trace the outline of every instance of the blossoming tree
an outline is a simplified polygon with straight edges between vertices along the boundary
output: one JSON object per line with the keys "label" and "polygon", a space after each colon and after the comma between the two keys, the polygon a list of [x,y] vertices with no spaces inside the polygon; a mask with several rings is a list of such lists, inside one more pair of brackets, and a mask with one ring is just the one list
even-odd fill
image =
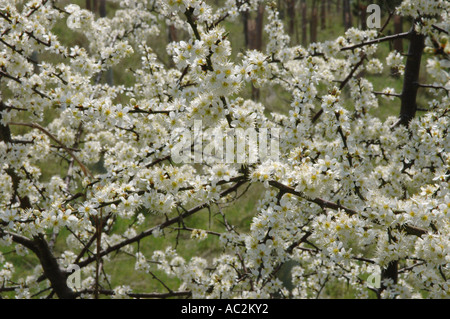
{"label": "blossoming tree", "polygon": [[[96,18],[93,13],[72,4],[64,6],[56,0],[4,1],[0,5],[0,224],[0,294],[13,294],[19,298],[48,296],[62,298],[122,297],[267,298],[306,298],[319,296],[328,283],[347,281],[361,298],[368,297],[371,289],[379,298],[416,297],[446,298],[450,296],[450,152],[450,81],[449,2],[444,0],[404,0],[385,20],[381,29],[360,30],[352,27],[337,39],[304,47],[292,46],[272,1],[250,0],[227,0],[218,9],[201,0],[111,0],[119,6],[112,17]],[[174,164],[171,151],[183,137],[181,133],[193,128],[195,121],[201,121],[203,128],[224,132],[232,128],[279,129],[280,158],[262,159],[255,163],[211,161],[202,165],[189,161]],[[233,57],[227,26],[245,12],[257,9],[261,3],[266,4],[266,45],[263,51],[249,50]],[[170,286],[161,280],[167,292],[137,291],[129,281],[110,286],[111,275],[104,265],[122,254],[134,256],[136,269],[151,278],[157,269],[179,279],[179,286]],[[191,240],[217,235],[223,251],[212,258],[186,257],[172,245],[145,255],[140,244],[145,238],[147,246],[156,238],[175,230],[192,233]],[[236,194],[257,183],[265,186],[248,230],[235,228],[221,207],[235,203]],[[245,98],[242,92],[247,85],[263,88],[277,86],[289,96],[289,115],[266,112],[268,105]],[[167,25],[187,33],[183,40],[170,43],[165,50],[173,63],[169,67],[144,39],[164,31]],[[103,73],[124,63],[130,55],[139,56],[139,67],[128,70],[134,81],[129,85],[105,85],[100,80]],[[396,92],[391,88],[376,88],[364,74],[379,74],[388,66],[402,74],[403,92]],[[206,209],[217,210],[224,226],[222,232],[196,228],[190,218]],[[66,19],[69,30],[83,34],[88,43],[85,47],[65,45],[53,32],[54,23]],[[412,21],[410,31],[386,36],[384,31],[394,13]],[[379,44],[401,38],[410,46],[406,55],[395,51],[379,59]],[[390,99],[392,107],[399,106],[399,115],[382,120],[372,114],[382,98]],[[17,263],[26,254],[34,256],[33,269],[16,274]],[[47,162],[62,166],[60,171],[45,179],[41,176]],[[432,97],[426,105],[418,105],[416,98],[427,90]],[[290,286],[278,274],[289,263]],[[368,285],[367,276],[379,273],[380,285]],[[72,269],[79,270],[81,283],[71,283]],[[91,169],[103,158],[103,171]],[[213,136],[203,135],[204,142],[214,143]],[[258,152],[255,145],[248,146],[247,153]]]}

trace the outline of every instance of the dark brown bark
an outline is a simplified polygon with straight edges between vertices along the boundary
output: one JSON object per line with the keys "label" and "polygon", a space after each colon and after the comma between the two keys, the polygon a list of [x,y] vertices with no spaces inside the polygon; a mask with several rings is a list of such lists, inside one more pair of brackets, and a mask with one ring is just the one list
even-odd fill
{"label": "dark brown bark", "polygon": [[243,27],[245,46],[247,48],[249,48],[249,43],[248,26],[249,14],[246,10],[245,12],[242,12],[241,17],[242,17]]}
{"label": "dark brown bark", "polygon": [[[102,18],[107,16],[106,4],[106,0],[97,0],[98,2],[99,7],[98,8],[99,16]],[[112,68],[109,68],[106,72],[106,83],[111,86],[113,85],[114,81],[113,71]]]}
{"label": "dark brown bark", "polygon": [[85,4],[86,2],[86,9],[91,11],[92,9],[92,7],[91,0],[86,0]]}
{"label": "dark brown bark", "polygon": [[317,35],[318,17],[318,13],[317,2],[318,1],[314,0],[312,4],[311,14],[310,25],[310,42],[313,43],[317,42]]}
{"label": "dark brown bark", "polygon": [[[257,50],[261,51],[263,46],[263,22],[264,18],[265,6],[261,4],[259,7],[255,18],[251,18],[249,14],[245,12],[243,14],[244,28],[246,47],[251,50]],[[252,99],[256,101],[259,100],[260,93],[259,89],[252,86]]]}
{"label": "dark brown bark", "polygon": [[344,25],[346,31],[352,27],[352,17],[350,0],[344,0],[343,3],[343,13]]}
{"label": "dark brown bark", "polygon": [[[17,196],[17,190],[19,186],[20,180],[19,176],[18,176],[13,168],[9,168],[4,171],[11,177],[13,188],[13,193],[16,202],[18,198],[21,209],[25,209],[32,208],[28,197],[21,197]],[[7,143],[11,143],[13,142],[9,125],[3,126],[5,125],[0,124],[0,141]],[[2,118],[2,111],[6,110],[6,105],[0,99],[0,121]]]}
{"label": "dark brown bark", "polygon": [[307,4],[306,0],[301,0],[301,4],[302,20],[302,43],[305,47],[308,43],[307,32],[308,19],[307,10]]}
{"label": "dark brown bark", "polygon": [[[390,280],[393,284],[397,284],[398,280],[398,260],[394,260],[390,262],[389,262],[386,268],[382,269],[381,278],[381,285],[378,290],[377,293],[379,299],[381,297],[381,293],[387,288],[384,281],[386,280]],[[388,230],[389,243],[396,242],[397,240],[396,238],[392,236],[391,231],[391,229]]]}
{"label": "dark brown bark", "polygon": [[362,31],[367,29],[367,5],[363,3],[358,3],[358,7],[360,14],[360,23]]}
{"label": "dark brown bark", "polygon": [[425,46],[425,38],[424,36],[413,31],[410,36],[409,50],[405,68],[404,80],[401,101],[400,124],[407,125],[415,116],[417,109],[417,92],[419,87],[418,84],[422,57]]}
{"label": "dark brown bark", "polygon": [[254,50],[261,50],[262,48],[263,21],[264,17],[265,7],[261,4],[256,15],[253,19],[248,12],[242,13],[243,20],[244,24],[244,28],[245,40],[247,48]]}
{"label": "dark brown bark", "polygon": [[322,0],[320,3],[321,7],[320,14],[321,29],[323,30],[326,29],[327,9],[326,11],[327,1]]}
{"label": "dark brown bark", "polygon": [[264,21],[265,5],[261,4],[260,5],[258,9],[258,13],[256,19],[256,41],[255,45],[259,51],[260,49],[261,51],[263,44],[263,35]]}
{"label": "dark brown bark", "polygon": [[40,237],[36,237],[34,241],[35,245],[37,249],[37,255],[44,271],[46,278],[50,280],[52,287],[60,299],[74,299],[77,295],[67,286],[67,274],[63,272],[59,266],[57,261],[52,252],[45,239]]}
{"label": "dark brown bark", "polygon": [[251,19],[247,20],[247,30],[248,48],[254,50],[259,48],[259,39],[257,39],[257,33],[256,28],[257,30],[256,24],[256,20],[254,19]]}
{"label": "dark brown bark", "polygon": [[318,15],[317,2],[318,1],[314,0],[312,4],[311,12],[311,16],[309,28],[309,39],[311,42],[312,43],[317,42],[317,35]]}
{"label": "dark brown bark", "polygon": [[95,13],[97,13],[99,8],[99,0],[92,0],[93,2],[92,11]]}
{"label": "dark brown bark", "polygon": [[[32,251],[39,259],[46,278],[49,279],[52,288],[59,298],[64,299],[71,299],[75,298],[75,293],[67,286],[67,274],[64,273],[59,266],[58,263],[46,241],[43,237],[37,236],[32,240],[15,234],[13,237],[13,241],[23,245]],[[9,126],[4,126],[0,123],[0,141],[8,143],[13,142]],[[12,168],[5,171],[10,175],[13,182],[13,192],[17,195],[17,189],[20,178]],[[27,196],[23,197],[15,196],[19,198],[21,208],[26,209],[32,208],[29,198]],[[1,113],[6,107],[4,103],[0,100],[0,120],[1,118]]]}
{"label": "dark brown bark", "polygon": [[178,41],[178,36],[177,31],[175,27],[176,26],[170,25],[168,28],[168,32],[169,42],[174,42]]}
{"label": "dark brown bark", "polygon": [[295,34],[295,5],[296,1],[294,0],[287,0],[287,11],[289,19],[288,24],[288,31],[291,36]]}
{"label": "dark brown bark", "polygon": [[106,0],[98,0],[99,2],[99,16],[102,17],[106,17],[107,14],[106,9]]}
{"label": "dark brown bark", "polygon": [[[7,142],[5,143],[11,142],[11,135],[10,131],[9,126],[3,126],[0,121],[0,140],[0,141]],[[2,110],[3,112],[6,108],[6,107],[0,99],[0,120],[2,119]]]}
{"label": "dark brown bark", "polygon": [[[388,279],[392,280],[394,284],[397,284],[398,280],[398,261],[393,261],[388,264],[388,266],[382,271],[381,278],[382,282],[383,282],[383,280]],[[381,288],[381,291],[387,288],[386,287],[386,286],[382,283],[380,288]]]}
{"label": "dark brown bark", "polygon": [[[394,25],[394,34],[399,34],[403,32],[403,21],[402,17],[398,15],[394,15],[393,19]],[[401,38],[394,40],[394,50],[396,50],[399,52],[403,52],[403,39]]]}

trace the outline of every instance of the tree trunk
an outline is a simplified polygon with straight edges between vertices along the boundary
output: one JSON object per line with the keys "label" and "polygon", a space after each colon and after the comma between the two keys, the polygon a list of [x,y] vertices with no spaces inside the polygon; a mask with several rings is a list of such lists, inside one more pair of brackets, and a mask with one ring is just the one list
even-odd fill
{"label": "tree trunk", "polygon": [[289,35],[293,36],[295,32],[295,0],[287,0],[287,9],[289,18],[288,29]]}
{"label": "tree trunk", "polygon": [[352,27],[352,20],[351,7],[350,0],[344,0],[343,5],[343,13],[344,25],[346,31]]}
{"label": "tree trunk", "polygon": [[31,55],[31,59],[33,60],[33,65],[34,73],[39,73],[39,56],[37,51],[35,50],[34,50]]}
{"label": "tree trunk", "polygon": [[383,280],[388,279],[392,280],[394,284],[397,284],[398,280],[398,261],[393,261],[388,264],[387,268],[383,269],[381,276],[381,282],[382,282],[381,286],[379,290],[378,298],[380,298],[380,294],[384,289],[385,291],[386,287],[383,283]]}
{"label": "tree trunk", "polygon": [[326,29],[326,25],[327,13],[326,9],[327,1],[322,0],[320,3],[321,3],[321,11],[320,16],[321,26],[321,30],[322,30]]}
{"label": "tree trunk", "polygon": [[249,34],[248,27],[249,15],[248,11],[245,11],[241,13],[241,14],[243,25],[243,29],[245,45],[246,48],[249,48],[250,43],[249,42]]}
{"label": "tree trunk", "polygon": [[[11,133],[8,125],[5,126],[0,122],[0,142],[11,143]],[[6,104],[5,106],[1,100],[0,101],[0,120],[2,119],[2,113],[5,109],[6,111]]]}
{"label": "tree trunk", "polygon": [[168,34],[169,42],[174,42],[178,41],[177,31],[175,27],[176,26],[170,25],[168,28]]}
{"label": "tree trunk", "polygon": [[97,13],[99,8],[99,0],[91,0],[93,1],[93,5],[92,10],[94,13]]}
{"label": "tree trunk", "polygon": [[[255,41],[254,46],[256,50],[260,50],[261,52],[263,45],[263,37],[264,19],[265,5],[261,4],[260,3],[258,10],[258,12],[255,23]],[[259,101],[260,97],[260,91],[258,88],[252,87],[252,94],[254,101]]]}
{"label": "tree trunk", "polygon": [[263,21],[265,8],[263,5],[260,5],[258,9],[257,15],[253,20],[249,17],[248,13],[243,14],[244,20],[244,28],[246,35],[246,39],[247,47],[252,50],[261,50],[262,48]]}
{"label": "tree trunk", "polygon": [[263,38],[264,20],[265,6],[264,4],[260,4],[258,9],[258,13],[256,19],[256,46],[258,50],[262,50],[263,44]]}
{"label": "tree trunk", "polygon": [[[74,299],[77,295],[67,286],[67,276],[59,266],[57,259],[54,256],[44,237],[40,235],[35,237],[31,240],[25,237],[17,236],[13,236],[13,241],[23,245],[29,249],[39,258],[45,277],[49,280],[54,291],[60,299]],[[8,125],[4,126],[0,124],[0,142],[11,143],[12,141],[11,132]],[[16,173],[14,169],[7,169],[6,171],[11,178],[13,183],[14,194],[17,194],[17,189],[20,182],[20,178]],[[32,206],[28,197],[16,196],[20,202],[20,207],[28,211]],[[7,106],[0,100],[0,121],[2,118],[2,112]]]}
{"label": "tree trunk", "polygon": [[[261,4],[258,8],[257,14],[255,18],[250,18],[250,14],[247,12],[242,12],[242,17],[244,25],[244,34],[246,47],[251,50],[257,50],[261,51],[263,46],[262,38],[263,34],[263,22],[264,18],[265,6]],[[260,91],[252,85],[252,99],[256,101],[259,100],[260,95]]]}
{"label": "tree trunk", "polygon": [[[384,282],[386,280],[390,280],[393,284],[397,284],[398,282],[398,260],[394,260],[390,262],[389,263],[386,268],[382,269],[381,278],[381,284],[379,288],[378,286],[377,296],[380,300],[381,296],[381,293],[387,288]],[[397,240],[396,238],[392,236],[391,231],[389,228],[388,233],[389,243],[396,242]]]}
{"label": "tree trunk", "polygon": [[312,4],[311,16],[310,23],[310,42],[313,43],[317,42],[317,35],[318,15],[317,2],[318,1],[314,0]]}
{"label": "tree trunk", "polygon": [[99,16],[102,17],[106,17],[106,0],[99,0]]}
{"label": "tree trunk", "polygon": [[278,0],[277,5],[278,10],[280,19],[283,20],[284,20],[285,14],[285,9],[284,2],[290,1],[291,0],[287,0],[281,1],[283,0]]}
{"label": "tree trunk", "polygon": [[34,241],[37,251],[37,255],[44,271],[44,275],[50,280],[52,287],[60,299],[75,299],[76,297],[75,293],[68,287],[67,282],[67,276],[61,269],[49,246],[45,239],[40,237],[36,237]]}
{"label": "tree trunk", "polygon": [[307,33],[308,18],[307,17],[307,4],[306,0],[301,0],[302,21],[302,43],[305,47],[308,44]]}
{"label": "tree trunk", "polygon": [[406,63],[405,70],[403,88],[401,100],[400,124],[407,125],[415,116],[417,109],[417,100],[418,83],[420,72],[421,61],[425,45],[425,38],[424,36],[413,31],[410,38],[409,50]]}
{"label": "tree trunk", "polygon": [[367,29],[367,5],[363,3],[359,3],[358,7],[360,14],[360,23],[362,31]]}
{"label": "tree trunk", "polygon": [[[394,34],[396,34],[403,33],[403,21],[402,17],[398,15],[394,15],[393,19],[394,25]],[[403,39],[401,38],[394,40],[394,50],[398,50],[397,51],[402,53],[403,51]]]}
{"label": "tree trunk", "polygon": [[[99,16],[102,18],[107,16],[106,4],[106,0],[96,0],[99,1],[99,9],[98,7]],[[112,68],[108,68],[108,69],[106,72],[106,83],[110,86],[112,86],[114,82],[113,77],[113,72]]]}
{"label": "tree trunk", "polygon": [[90,11],[92,11],[92,7],[91,0],[87,0],[85,1],[86,5],[86,9]]}

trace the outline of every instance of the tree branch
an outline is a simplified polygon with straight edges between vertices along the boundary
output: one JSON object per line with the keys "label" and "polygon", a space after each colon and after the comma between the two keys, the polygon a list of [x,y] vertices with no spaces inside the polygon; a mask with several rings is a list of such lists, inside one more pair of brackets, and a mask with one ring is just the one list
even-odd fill
{"label": "tree branch", "polygon": [[393,35],[383,37],[353,45],[341,48],[341,51],[345,51],[352,50],[369,45],[378,44],[383,42],[390,41],[402,38],[404,38],[408,37],[411,33],[411,30],[407,32],[401,33]]}
{"label": "tree branch", "polygon": [[[133,298],[140,299],[163,299],[175,297],[189,297],[193,294],[189,291],[172,291],[174,292],[162,293],[126,293],[126,296]],[[116,293],[112,290],[99,289],[99,294],[104,295],[112,296]],[[89,289],[87,289],[76,293],[78,296],[82,294],[93,294],[95,290]]]}
{"label": "tree branch", "polygon": [[[118,250],[126,246],[139,241],[151,235],[156,231],[167,227],[177,223],[201,210],[210,206],[210,204],[206,202],[195,207],[177,216],[149,229],[142,232],[140,234],[133,237],[125,240],[115,245],[111,246],[92,257],[90,257],[78,263],[79,267],[83,267],[95,261],[97,256],[102,257],[110,253]],[[233,192],[237,190],[240,186],[244,185],[248,181],[245,179],[243,179],[234,185],[226,190],[220,193],[220,197],[224,197]]]}
{"label": "tree branch", "polygon": [[[320,198],[311,198],[297,191],[293,188],[276,181],[270,181],[268,184],[274,187],[285,193],[289,193],[313,203],[318,204],[322,209],[326,208],[334,210],[342,210],[346,212],[349,216],[358,215],[358,212],[354,210],[336,203],[331,202]],[[402,224],[404,225],[399,226],[399,229],[405,231],[409,235],[414,235],[419,237],[429,232],[427,230],[419,227],[412,226],[407,224]]]}
{"label": "tree branch", "polygon": [[41,131],[56,142],[57,143],[77,162],[82,170],[86,177],[94,178],[92,174],[89,170],[78,158],[72,151],[71,149],[67,147],[54,136],[54,135],[38,124],[34,123],[27,123],[11,122],[7,124],[10,125],[21,126],[25,126],[37,129]]}

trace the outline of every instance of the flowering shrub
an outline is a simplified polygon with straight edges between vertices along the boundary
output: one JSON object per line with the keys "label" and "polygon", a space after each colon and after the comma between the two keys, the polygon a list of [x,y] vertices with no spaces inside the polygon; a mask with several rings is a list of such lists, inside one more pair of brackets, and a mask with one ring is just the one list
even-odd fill
{"label": "flowering shrub", "polygon": [[[119,6],[113,17],[96,18],[94,14],[73,4],[63,7],[53,0],[3,1],[0,7],[0,238],[3,252],[14,250],[13,254],[0,254],[0,292],[13,292],[17,298],[40,297],[45,290],[60,298],[188,296],[196,298],[306,298],[318,296],[328,283],[345,281],[355,289],[357,297],[365,298],[372,289],[379,298],[450,297],[450,171],[450,81],[449,2],[444,0],[404,0],[396,12],[414,21],[410,31],[385,37],[380,29],[364,30],[352,28],[335,40],[303,46],[292,46],[274,3],[266,0],[227,0],[218,10],[201,0],[111,0]],[[173,163],[172,149],[199,120],[205,130],[225,132],[232,128],[278,129],[279,159],[262,158],[254,163],[229,162]],[[188,218],[205,209],[214,209],[234,203],[236,192],[256,183],[265,187],[248,231],[241,231],[229,223],[223,212],[223,232],[187,227]],[[136,292],[130,282],[107,288],[111,276],[101,265],[116,258],[118,252],[134,256],[136,270],[151,275],[158,269],[181,280],[179,287],[167,287],[168,293]],[[233,58],[226,22],[235,22],[242,12],[255,10],[262,3],[267,5],[266,48],[262,51],[249,50]],[[199,256],[188,258],[168,243],[167,248],[145,256],[138,243],[145,238],[165,236],[173,225],[191,233],[186,240],[203,240],[209,236],[219,236],[222,252],[210,260]],[[248,84],[260,88],[278,86],[290,97],[289,114],[269,114],[262,103],[244,98],[242,92]],[[186,32],[186,39],[168,44],[166,51],[174,66],[167,66],[144,39],[164,31],[167,24]],[[129,72],[134,79],[131,85],[108,85],[100,82],[102,73],[125,62],[129,56],[139,56],[140,65]],[[387,67],[396,69],[405,77],[403,93],[387,87],[377,92],[368,78],[357,74],[381,73]],[[63,19],[71,31],[85,35],[87,47],[64,45],[52,31],[55,23]],[[409,39],[410,51],[406,56],[394,51],[381,59],[377,55],[380,43],[398,38]],[[400,117],[378,118],[372,114],[382,96],[401,105]],[[36,263],[28,274],[15,274],[15,262],[28,253],[34,255]],[[41,172],[47,163],[63,164],[60,172],[44,179]],[[287,262],[294,265],[289,272],[291,287],[280,279],[279,272]],[[82,282],[71,286],[69,265],[81,271]],[[416,96],[427,89],[434,98],[418,108]],[[380,286],[368,286],[367,275],[380,274]],[[418,81],[421,59],[426,68],[428,83]],[[213,135],[203,134],[204,145],[215,142]],[[245,149],[250,154],[259,152],[255,143]],[[90,169],[102,159],[103,171]],[[116,228],[119,221],[128,228]],[[57,236],[66,229],[68,236]]]}

